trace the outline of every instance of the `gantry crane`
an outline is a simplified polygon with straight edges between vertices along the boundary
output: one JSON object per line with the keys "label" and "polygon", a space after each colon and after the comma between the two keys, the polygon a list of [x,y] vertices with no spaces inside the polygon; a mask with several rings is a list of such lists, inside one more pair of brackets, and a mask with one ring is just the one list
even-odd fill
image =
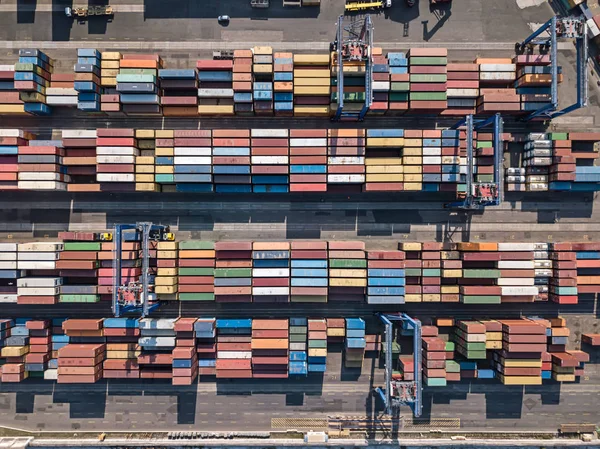
{"label": "gantry crane", "polygon": [[[466,125],[467,153],[466,194],[464,199],[462,200],[446,204],[446,208],[454,208],[466,210],[476,210],[488,206],[496,206],[500,204],[502,200],[502,185],[501,168],[503,151],[501,135],[503,131],[503,121],[500,114],[498,113],[484,120],[475,120],[473,115],[469,115],[454,125],[453,129]],[[474,181],[474,132],[489,125],[493,125],[493,136],[494,164],[493,173],[494,177],[493,182],[479,183]]]}
{"label": "gantry crane", "polygon": [[[149,277],[150,241],[174,240],[174,236],[167,226],[155,225],[150,222],[139,222],[134,225],[127,225],[119,224],[114,226],[114,233],[101,233],[101,240],[113,242],[113,274],[112,307],[114,316],[118,317],[126,313],[138,313],[143,317],[147,316],[150,312],[158,307],[158,302],[151,303],[149,288]],[[133,281],[122,286],[122,253],[123,231],[132,230],[141,234],[142,267],[141,280]]]}
{"label": "gantry crane", "polygon": [[[587,69],[588,49],[587,25],[585,17],[562,17],[554,16],[521,42],[516,43],[516,50],[518,54],[535,45],[539,45],[548,49],[550,53],[551,73],[551,102],[523,118],[527,121],[539,117],[544,117],[550,119],[563,115],[579,108],[587,106],[588,100],[588,73]],[[575,39],[577,54],[577,101],[570,106],[558,111],[558,72],[557,47],[559,38]],[[547,31],[549,36],[539,37]]]}
{"label": "gantry crane", "polygon": [[[421,321],[412,318],[403,312],[398,314],[377,314],[385,326],[385,342],[386,346],[385,357],[385,384],[384,388],[378,387],[376,391],[384,403],[386,414],[395,415],[398,411],[400,406],[405,405],[410,406],[415,417],[420,417],[422,413],[422,346]],[[392,368],[393,362],[392,358],[393,324],[394,321],[402,323],[401,332],[404,335],[413,335],[414,369],[414,381],[397,381],[392,379]]]}
{"label": "gantry crane", "polygon": [[[335,41],[331,44],[331,49],[337,53],[337,108],[333,120],[358,120],[362,121],[371,106],[373,99],[373,92],[372,88],[373,76],[372,50],[373,46],[373,26],[370,15],[367,14],[364,18],[353,16],[350,19],[349,25],[344,26],[344,16],[340,15],[338,19],[336,36]],[[364,103],[360,111],[344,111],[344,61],[357,61],[365,63],[365,98]]]}

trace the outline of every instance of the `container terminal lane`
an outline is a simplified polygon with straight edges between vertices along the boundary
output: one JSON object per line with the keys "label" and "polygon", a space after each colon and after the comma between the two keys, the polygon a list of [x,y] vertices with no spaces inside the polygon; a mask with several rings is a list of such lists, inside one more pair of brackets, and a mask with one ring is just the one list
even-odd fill
{"label": "container terminal lane", "polygon": [[[411,407],[402,406],[396,426],[402,431],[556,431],[563,424],[599,423],[600,388],[597,347],[583,341],[583,334],[598,334],[597,295],[594,291],[595,262],[600,234],[596,192],[509,191],[503,169],[519,166],[527,133],[594,133],[599,110],[595,75],[590,75],[589,105],[557,119],[550,125],[504,117],[504,133],[520,137],[503,148],[502,202],[473,212],[446,207],[457,199],[456,192],[321,192],[273,194],[247,193],[4,191],[0,198],[0,261],[33,262],[19,288],[42,295],[48,278],[60,279],[63,297],[79,295],[88,279],[78,281],[42,267],[53,250],[35,244],[61,241],[55,263],[91,263],[75,253],[83,247],[98,259],[98,272],[114,266],[112,241],[99,241],[117,225],[148,221],[168,227],[175,240],[162,240],[153,246],[152,279],[166,291],[178,282],[180,296],[187,285],[181,269],[187,266],[185,251],[213,251],[215,301],[164,300],[148,316],[161,321],[180,318],[218,318],[213,338],[218,368],[244,362],[229,362],[227,345],[252,345],[254,378],[217,378],[200,374],[190,385],[171,385],[171,379],[160,379],[165,367],[147,365],[148,348],[120,350],[134,340],[172,338],[182,355],[187,334],[142,329],[133,340],[125,321],[101,323],[102,330],[88,330],[94,319],[114,317],[110,293],[91,303],[2,303],[2,317],[14,321],[1,327],[5,381],[0,383],[0,426],[32,432],[140,432],[185,431],[230,432],[302,430],[364,429],[364,422],[377,422],[378,436],[393,436],[378,387],[386,387],[385,326],[378,313],[401,312],[420,320],[423,343],[418,339],[423,368],[420,418],[413,420]],[[56,60],[55,73],[72,72],[79,47],[126,53],[160,53],[169,68],[185,69],[212,57],[212,51],[271,45],[276,52],[327,53],[345,2],[321,0],[321,7],[284,8],[273,0],[269,9],[252,9],[247,2],[192,2],[114,1],[115,19],[78,24],[64,15],[64,4],[43,0],[34,6],[11,2],[0,4],[0,64],[16,64],[19,48],[38,48]],[[376,46],[383,47],[383,54],[416,48],[448,47],[449,62],[514,55],[514,39],[523,39],[554,14],[549,5],[504,0],[488,6],[474,0],[453,0],[450,14],[436,16],[424,1],[412,8],[398,1],[386,12],[373,16]],[[61,130],[129,129],[134,130],[369,129],[438,130],[451,128],[458,119],[441,116],[368,116],[362,122],[331,122],[328,117],[156,117],[91,115],[73,108],[57,108],[49,117],[2,115],[0,128],[21,130],[35,135],[31,140],[61,141]],[[292,364],[292,336],[304,327],[308,366],[325,372],[283,378],[260,378],[264,372],[258,347],[261,333],[279,335],[275,322],[290,319],[286,324],[286,376]],[[291,285],[292,301],[242,303],[221,302],[217,290],[224,285],[267,285],[259,270],[288,271],[272,285]],[[108,348],[101,357],[105,378],[93,383],[62,383],[59,378],[99,371],[93,366],[71,365],[77,357],[74,346],[82,343],[91,348],[102,333]],[[394,379],[412,382],[415,337],[394,320]],[[539,293],[546,301],[463,304],[468,300],[489,301],[496,294],[534,287],[533,258],[540,258],[536,268],[555,263]],[[576,101],[575,48],[562,42],[557,49],[563,78],[558,88],[561,109]],[[293,302],[294,282],[315,274],[325,261],[328,302]],[[412,298],[436,291],[461,302],[413,302],[382,304],[369,299],[365,283],[389,294],[400,286]],[[49,338],[52,346],[41,370],[58,371],[59,382],[34,375],[15,383],[31,367],[25,358],[39,349],[40,338]],[[156,374],[156,378],[108,378],[111,367],[126,359],[128,368]],[[540,384],[503,385],[499,379],[509,377],[511,373],[548,373]],[[460,247],[459,242],[541,243],[547,247],[522,246],[520,251],[485,247]],[[455,283],[429,282],[425,270],[447,270],[463,270]],[[352,366],[350,345],[362,331],[355,317],[364,320],[362,334],[368,348]],[[169,360],[169,373],[188,375],[187,364],[177,365],[175,351]],[[322,260],[302,244],[309,241],[328,245]],[[310,269],[294,258],[295,246],[311,253]],[[539,348],[542,341],[549,357],[533,351],[518,357],[518,344]],[[365,279],[361,301],[339,300],[356,296],[355,284],[356,275]],[[194,324],[193,347],[205,348],[200,325]],[[141,265],[141,250],[134,260],[123,259],[125,272]],[[326,323],[325,360],[310,349],[323,348],[322,323]],[[227,250],[228,241],[250,246],[253,251]],[[219,14],[230,14],[231,24],[222,28],[215,19]],[[277,261],[263,260],[287,251],[286,268]],[[225,330],[250,320],[251,332]],[[137,252],[144,243],[126,238],[122,243]],[[274,242],[290,245],[288,250],[262,249]],[[448,385],[434,386],[441,367]],[[413,246],[422,242],[445,242],[445,247]],[[477,282],[463,281],[469,271],[483,277]],[[193,350],[192,364],[207,357]],[[516,272],[530,262],[532,274]],[[238,276],[247,266],[251,273],[243,280]],[[216,242],[214,250],[206,250],[203,242]],[[583,246],[566,248],[566,242],[582,242]],[[446,350],[445,364],[435,358]],[[139,309],[123,316],[139,318]],[[4,282],[0,295],[11,295]],[[579,287],[574,303],[571,284]],[[64,231],[81,233],[70,240]],[[574,144],[575,153],[588,145]],[[555,321],[530,322],[526,318]],[[574,357],[586,362],[572,364]]]}

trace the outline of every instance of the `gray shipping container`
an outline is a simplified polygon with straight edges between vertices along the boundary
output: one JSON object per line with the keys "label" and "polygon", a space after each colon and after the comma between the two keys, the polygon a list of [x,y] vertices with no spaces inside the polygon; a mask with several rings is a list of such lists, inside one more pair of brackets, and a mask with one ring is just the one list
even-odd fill
{"label": "gray shipping container", "polygon": [[252,278],[214,278],[214,286],[217,287],[240,286],[252,286]]}
{"label": "gray shipping container", "polygon": [[97,286],[73,285],[64,285],[60,287],[60,294],[97,294]]}

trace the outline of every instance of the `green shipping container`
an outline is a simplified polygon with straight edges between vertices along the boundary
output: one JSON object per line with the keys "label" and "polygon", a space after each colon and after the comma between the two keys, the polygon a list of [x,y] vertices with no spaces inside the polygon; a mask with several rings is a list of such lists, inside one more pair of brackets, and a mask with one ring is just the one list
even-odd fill
{"label": "green shipping container", "polygon": [[179,268],[178,272],[179,276],[213,276],[214,274],[214,268]]}
{"label": "green shipping container", "polygon": [[422,274],[422,270],[418,268],[406,268],[405,271],[405,275],[406,277],[413,276],[421,276]]}
{"label": "green shipping container", "polygon": [[445,347],[445,351],[454,351],[455,349],[455,343],[453,342],[446,342]]}
{"label": "green shipping container", "polygon": [[367,261],[363,259],[330,259],[330,268],[367,268]]}
{"label": "green shipping container", "polygon": [[447,82],[447,74],[410,74],[410,82]]}
{"label": "green shipping container", "polygon": [[425,277],[440,277],[441,275],[441,270],[439,269],[422,269],[422,276]]}
{"label": "green shipping container", "polygon": [[[353,102],[364,102],[367,95],[363,92],[345,92],[344,95],[344,101]],[[338,98],[338,93],[336,92],[332,92],[330,98],[332,102],[336,102]]]}
{"label": "green shipping container", "polygon": [[214,242],[206,241],[201,241],[192,240],[188,241],[179,241],[179,249],[184,250],[214,250]]}
{"label": "green shipping container", "polygon": [[451,373],[460,373],[461,369],[460,364],[453,360],[446,360],[445,365],[446,372]]}
{"label": "green shipping container", "polygon": [[447,386],[447,382],[446,378],[431,378],[423,377],[423,378],[427,387],[443,387]]}
{"label": "green shipping container", "polygon": [[155,174],[155,182],[158,183],[168,184],[169,183],[174,183],[174,175],[172,174]]}
{"label": "green shipping container", "polygon": [[308,332],[308,328],[304,326],[290,326],[289,329],[289,333],[292,334],[301,334],[306,335]]}
{"label": "green shipping container", "polygon": [[494,175],[492,174],[479,174],[477,175],[476,176],[476,181],[479,182],[486,183],[490,183],[494,181]]}
{"label": "green shipping container", "polygon": [[120,69],[119,70],[119,74],[124,75],[151,75],[156,76],[157,74],[157,70],[155,69],[146,69],[126,68],[122,68]]}
{"label": "green shipping container", "polygon": [[289,335],[289,341],[293,343],[299,343],[306,342],[307,338],[307,335],[305,334],[295,334],[295,333]]}
{"label": "green shipping container", "polygon": [[[410,83],[408,82],[391,82],[390,86],[390,90],[393,92],[405,92],[409,91],[410,87]],[[397,101],[404,101],[402,100],[394,100]]]}
{"label": "green shipping container", "polygon": [[500,270],[496,269],[463,269],[463,278],[500,278],[501,276]]}
{"label": "green shipping container", "polygon": [[[395,341],[393,341],[392,344],[392,354],[399,354],[401,351],[401,346]],[[385,353],[387,349],[387,346],[384,341],[381,344],[381,349],[382,353]]]}
{"label": "green shipping container", "polygon": [[462,350],[473,351],[485,351],[486,349],[486,343],[484,342],[461,342],[460,345]]}
{"label": "green shipping container", "polygon": [[487,357],[486,351],[469,351],[463,350],[465,351],[459,351],[465,358],[473,360],[485,360]]}
{"label": "green shipping container", "polygon": [[99,295],[88,295],[64,294],[59,295],[59,303],[95,303],[99,301]]}
{"label": "green shipping container", "polygon": [[447,65],[447,59],[448,58],[444,57],[421,56],[417,57],[409,57],[409,65],[427,65],[432,66]]}
{"label": "green shipping container", "polygon": [[309,339],[308,342],[308,346],[309,348],[318,349],[326,349],[327,347],[327,340],[314,340]]}
{"label": "green shipping container", "polygon": [[548,134],[550,134],[550,140],[568,140],[568,133],[564,132],[553,132]]}
{"label": "green shipping container", "polygon": [[501,304],[501,295],[461,295],[461,302],[465,304]]}
{"label": "green shipping container", "polygon": [[178,296],[180,301],[214,301],[214,293],[179,293]]}
{"label": "green shipping container", "polygon": [[248,278],[252,277],[252,268],[220,268],[214,270],[214,276],[218,278]]}
{"label": "green shipping container", "polygon": [[409,93],[407,92],[391,92],[387,95],[389,95],[389,101],[396,102],[403,102],[408,101],[409,97]]}
{"label": "green shipping container", "polygon": [[101,242],[64,242],[64,251],[101,251]]}
{"label": "green shipping container", "polygon": [[410,92],[410,100],[417,101],[443,101],[447,100],[446,92]]}

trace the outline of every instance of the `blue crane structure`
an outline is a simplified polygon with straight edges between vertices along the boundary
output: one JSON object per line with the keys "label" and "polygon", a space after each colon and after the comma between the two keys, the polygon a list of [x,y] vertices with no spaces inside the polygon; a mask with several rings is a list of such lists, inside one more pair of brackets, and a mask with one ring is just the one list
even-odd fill
{"label": "blue crane structure", "polygon": [[[526,121],[539,117],[550,119],[566,114],[579,108],[587,106],[588,100],[588,73],[587,68],[588,50],[587,24],[584,17],[559,17],[555,15],[524,40],[515,44],[517,53],[522,53],[525,49],[538,45],[548,48],[550,53],[551,73],[551,102],[524,117]],[[558,111],[558,72],[557,47],[559,38],[567,38],[575,40],[577,55],[577,100],[574,104]],[[541,35],[547,31],[549,36]]]}
{"label": "blue crane structure", "polygon": [[[475,210],[483,208],[487,206],[496,206],[501,203],[503,194],[501,168],[503,157],[502,141],[501,137],[503,130],[503,120],[500,114],[498,113],[488,118],[481,120],[474,119],[473,115],[469,115],[455,124],[452,128],[455,129],[466,125],[467,153],[466,194],[464,199],[452,203],[446,204],[446,208],[454,208],[466,210]],[[474,163],[474,132],[490,125],[493,125],[493,143],[494,157],[493,174],[494,178],[492,183],[481,183],[475,182]]]}
{"label": "blue crane structure", "polygon": [[[373,64],[372,59],[373,37],[373,26],[371,17],[368,13],[365,17],[352,16],[348,25],[344,26],[344,16],[340,14],[337,24],[336,37],[330,48],[337,53],[337,108],[333,120],[357,120],[362,121],[371,106],[373,99]],[[365,62],[365,98],[364,103],[360,111],[344,110],[344,61],[358,61]]]}
{"label": "blue crane structure", "polygon": [[[385,343],[386,347],[385,356],[385,386],[376,388],[376,392],[382,400],[385,406],[385,413],[391,415],[398,411],[400,406],[405,405],[410,406],[415,417],[420,417],[422,413],[422,362],[421,321],[412,318],[405,313],[391,314],[387,314],[379,313],[378,316],[385,326]],[[393,364],[392,355],[393,329],[393,322],[401,322],[401,335],[413,335],[414,369],[414,381],[396,381],[392,379],[392,368]]]}
{"label": "blue crane structure", "polygon": [[[149,291],[149,260],[150,240],[156,241],[161,240],[173,240],[174,236],[169,231],[168,226],[155,225],[150,222],[139,222],[134,225],[119,224],[115,225],[113,234],[104,234],[104,240],[113,240],[113,272],[112,295],[112,309],[115,317],[119,317],[123,314],[130,313],[136,313],[144,317],[159,306],[158,302],[151,303],[151,295]],[[141,234],[142,267],[141,281],[131,282],[126,285],[122,285],[122,253],[123,231],[132,230]]]}

